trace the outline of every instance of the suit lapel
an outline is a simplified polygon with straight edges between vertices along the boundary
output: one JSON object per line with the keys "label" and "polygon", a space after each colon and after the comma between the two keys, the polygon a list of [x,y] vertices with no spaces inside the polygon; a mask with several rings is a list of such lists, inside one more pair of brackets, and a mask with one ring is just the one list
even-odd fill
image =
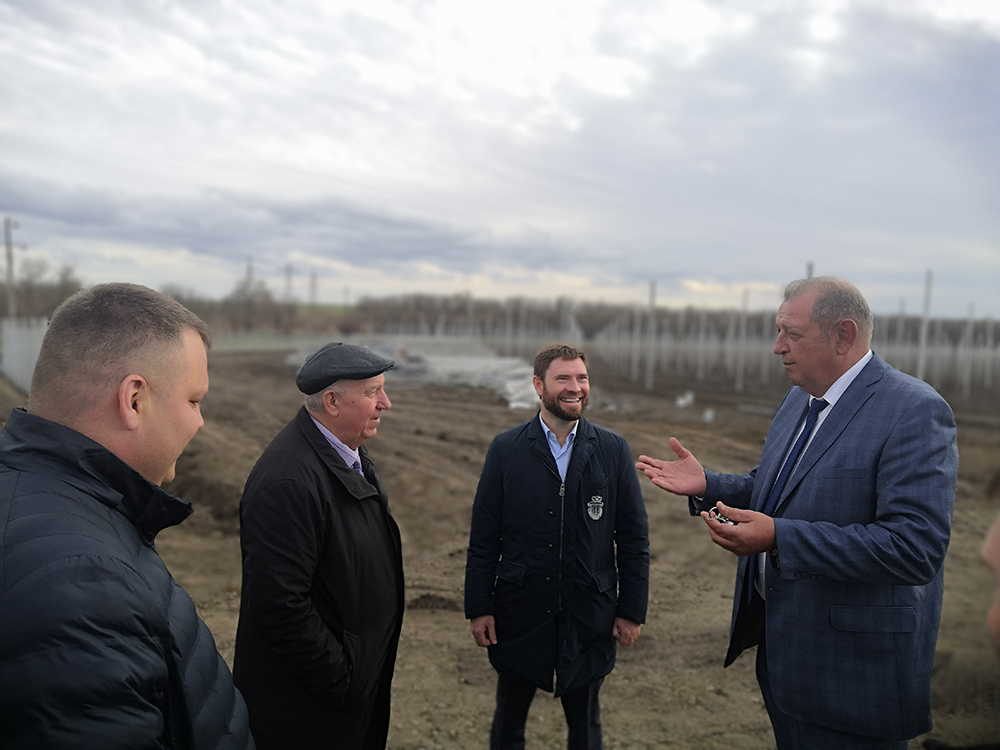
{"label": "suit lapel", "polygon": [[548,442],[540,421],[540,416],[537,414],[530,422],[526,433],[526,437],[530,448],[535,454],[539,456],[548,469],[558,477],[558,471],[555,460],[551,453]]}
{"label": "suit lapel", "polygon": [[568,497],[576,497],[577,490],[586,464],[596,447],[596,440],[594,431],[587,421],[581,417],[578,424],[572,452],[566,475],[566,489]]}
{"label": "suit lapel", "polygon": [[820,460],[825,453],[837,440],[866,402],[875,394],[877,385],[887,366],[877,355],[873,355],[872,359],[861,371],[837,402],[807,447],[797,467],[786,485],[775,509],[775,516],[789,496]]}
{"label": "suit lapel", "polygon": [[[369,498],[374,490],[381,496],[380,488],[371,484],[366,477],[360,475],[352,468],[347,465],[342,457],[315,425],[305,407],[301,407],[296,417],[300,431],[328,471],[342,482],[346,490],[357,499]],[[362,445],[359,449],[363,471],[367,472],[374,467],[367,455],[366,449]]]}
{"label": "suit lapel", "polygon": [[789,391],[778,410],[770,428],[768,434],[758,467],[751,506],[752,510],[760,510],[776,480],[784,459],[791,447],[791,443],[804,416],[808,396],[796,387]]}

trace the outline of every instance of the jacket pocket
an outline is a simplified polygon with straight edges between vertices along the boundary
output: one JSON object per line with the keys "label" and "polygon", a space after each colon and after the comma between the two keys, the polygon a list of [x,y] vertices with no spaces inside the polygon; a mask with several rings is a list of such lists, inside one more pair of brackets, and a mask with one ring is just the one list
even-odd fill
{"label": "jacket pocket", "polygon": [[582,485],[586,491],[597,491],[601,492],[606,491],[609,485],[608,474],[604,471],[599,469],[595,469],[584,475],[582,479]]}
{"label": "jacket pocket", "polygon": [[610,568],[593,574],[592,578],[599,592],[603,593],[613,588],[615,588],[618,582],[618,574],[616,568]]}
{"label": "jacket pocket", "polygon": [[525,573],[525,566],[506,560],[502,559],[497,563],[496,574],[497,578],[518,585],[522,585]]}
{"label": "jacket pocket", "polygon": [[830,622],[835,629],[848,632],[895,633],[908,633],[916,630],[916,612],[912,606],[857,607],[845,606],[830,606]]}
{"label": "jacket pocket", "polygon": [[348,685],[344,697],[343,703],[344,707],[358,705],[365,696],[369,675],[367,675],[363,658],[362,644],[359,638],[351,632],[344,631],[342,637],[344,651],[351,665]]}

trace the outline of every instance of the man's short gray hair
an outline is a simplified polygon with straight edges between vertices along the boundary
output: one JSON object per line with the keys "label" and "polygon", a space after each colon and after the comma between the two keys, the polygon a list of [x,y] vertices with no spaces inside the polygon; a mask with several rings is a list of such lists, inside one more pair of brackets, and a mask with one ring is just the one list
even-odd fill
{"label": "man's short gray hair", "polygon": [[858,325],[859,337],[865,344],[870,344],[874,325],[874,317],[863,295],[853,284],[833,276],[820,276],[793,281],[786,286],[783,300],[787,302],[808,292],[816,292],[816,297],[811,314],[811,319],[818,324],[824,338],[828,339],[840,321],[847,319],[853,320]]}
{"label": "man's short gray hair", "polygon": [[312,413],[320,413],[324,411],[323,398],[324,394],[328,391],[333,391],[343,397],[346,393],[348,381],[342,380],[338,380],[328,386],[322,390],[312,394],[308,394],[305,398],[305,406],[308,411]]}

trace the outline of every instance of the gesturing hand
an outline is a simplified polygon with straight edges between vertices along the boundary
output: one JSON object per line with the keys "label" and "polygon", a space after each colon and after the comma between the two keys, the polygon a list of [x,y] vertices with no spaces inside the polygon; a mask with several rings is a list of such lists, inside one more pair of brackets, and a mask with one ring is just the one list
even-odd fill
{"label": "gesturing hand", "polygon": [[706,489],[706,480],[704,470],[699,461],[675,438],[671,437],[668,444],[677,456],[676,461],[667,461],[651,458],[644,455],[639,457],[636,467],[652,480],[653,484],[674,494],[685,496],[702,496]]}

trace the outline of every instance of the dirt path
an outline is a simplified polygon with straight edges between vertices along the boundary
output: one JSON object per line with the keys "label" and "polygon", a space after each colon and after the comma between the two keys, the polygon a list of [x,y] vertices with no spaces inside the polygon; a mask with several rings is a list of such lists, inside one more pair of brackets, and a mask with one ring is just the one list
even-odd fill
{"label": "dirt path", "polygon": [[[474,645],[461,610],[464,562],[472,500],[488,444],[498,431],[529,418],[534,412],[508,409],[495,395],[480,389],[434,387],[407,389],[390,381],[387,387],[395,408],[385,414],[379,434],[367,444],[388,487],[391,508],[402,530],[408,604],[393,687],[394,707],[388,747],[400,750],[485,748],[493,704],[494,675],[485,654]],[[712,545],[699,520],[688,517],[684,502],[642,482],[651,524],[652,565],[649,618],[635,647],[619,650],[618,665],[601,690],[607,748],[717,748],[749,750],[773,748],[773,741],[753,674],[752,655],[743,657],[723,671],[736,558]],[[231,660],[238,606],[240,576],[236,513],[243,481],[264,446],[302,403],[280,355],[212,354],[212,389],[205,403],[206,425],[182,458],[172,490],[193,500],[199,511],[184,525],[161,533],[157,546],[177,579],[190,591],[226,658]],[[1000,495],[987,498],[987,488],[1000,472],[1000,419],[978,416],[960,421],[961,478],[951,546],[946,563],[946,598],[934,679],[935,728],[932,735],[956,744],[1000,739],[1000,661],[990,648],[983,625],[993,584],[977,555],[989,521],[997,514]],[[715,424],[702,424],[699,411],[676,409],[668,399],[611,396],[595,394],[588,417],[625,435],[634,452],[665,456],[667,436],[674,433],[713,470],[744,471],[754,466],[770,419],[719,403]],[[532,709],[528,730],[529,748],[559,748],[566,743],[560,704],[540,693]]]}

